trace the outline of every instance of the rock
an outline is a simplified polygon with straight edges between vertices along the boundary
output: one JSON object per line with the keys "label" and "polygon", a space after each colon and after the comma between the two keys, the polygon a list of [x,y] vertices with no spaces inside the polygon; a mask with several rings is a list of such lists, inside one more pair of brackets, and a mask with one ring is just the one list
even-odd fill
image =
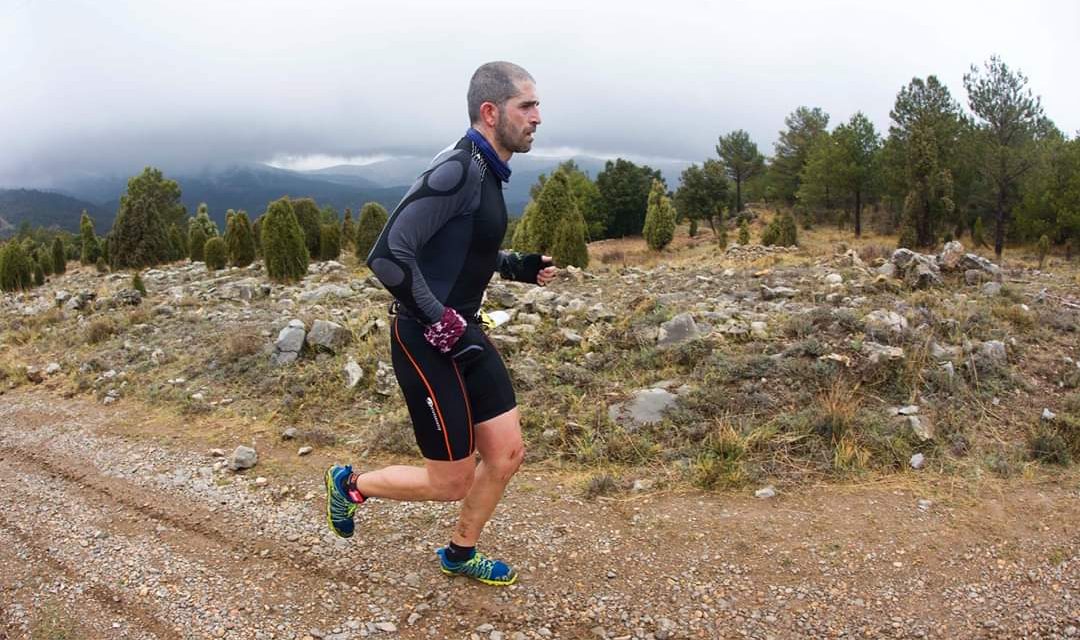
{"label": "rock", "polygon": [[224,450],[219,448],[214,448],[209,450],[209,454],[213,457],[225,457],[226,454]]}
{"label": "rock", "polygon": [[602,303],[597,303],[588,308],[586,316],[590,322],[605,322],[613,320],[616,317],[614,313],[606,309]]}
{"label": "rock", "polygon": [[305,456],[309,454],[313,451],[313,447],[309,446],[302,446],[298,451],[298,456]]}
{"label": "rock", "polygon": [[346,385],[348,389],[353,389],[363,378],[363,370],[354,359],[350,358],[344,368],[344,372],[346,377]]}
{"label": "rock", "polygon": [[393,633],[397,632],[397,626],[392,622],[386,621],[374,622],[374,627],[379,631],[389,633]]}
{"label": "rock", "polygon": [[867,333],[879,339],[887,340],[900,339],[908,329],[908,324],[906,318],[898,313],[882,309],[878,309],[868,314],[864,319],[864,325]]}
{"label": "rock", "polygon": [[61,365],[56,362],[50,362],[46,367],[45,374],[50,376],[60,372],[61,370]]}
{"label": "rock", "polygon": [[929,510],[932,505],[932,501],[927,499],[919,499],[917,502],[917,506],[920,510],[925,511]]}
{"label": "rock", "polygon": [[229,460],[229,468],[235,471],[251,468],[257,464],[258,457],[256,452],[253,448],[241,445],[236,448]]}
{"label": "rock", "polygon": [[384,396],[391,396],[397,392],[397,382],[394,374],[392,365],[383,361],[378,361],[375,376],[375,390],[377,394]]}
{"label": "rock", "polygon": [[71,298],[71,294],[64,290],[57,290],[54,296],[54,300],[57,306],[61,306]]}
{"label": "rock", "polygon": [[297,428],[293,426],[290,426],[285,428],[282,432],[281,436],[282,440],[291,440],[296,438],[298,434]]}
{"label": "rock", "polygon": [[767,323],[760,321],[754,321],[750,323],[750,334],[753,339],[764,340],[768,338],[767,327]]}
{"label": "rock", "polygon": [[700,332],[691,314],[689,313],[681,313],[670,320],[661,324],[659,328],[657,339],[657,346],[661,348],[672,346],[696,338],[700,336]]}
{"label": "rock", "polygon": [[903,359],[905,355],[902,348],[884,345],[874,342],[868,341],[863,343],[862,348],[862,352],[868,355],[868,359],[871,363],[876,364],[882,361],[886,361]]}
{"label": "rock", "polygon": [[1001,367],[1008,365],[1007,351],[1004,342],[993,340],[982,343],[979,348],[980,355],[990,364]]}
{"label": "rock", "polygon": [[656,387],[635,392],[633,398],[625,404],[616,404],[609,407],[609,416],[614,422],[627,423],[631,430],[645,425],[654,424],[661,420],[664,412],[676,403],[677,397],[663,388]]}
{"label": "rock", "polygon": [[315,320],[311,330],[306,337],[308,345],[315,350],[323,350],[334,354],[350,341],[351,335],[347,329],[336,323],[323,320]]}
{"label": "rock", "polygon": [[766,499],[770,498],[775,497],[776,493],[775,488],[771,485],[762,488],[755,491],[755,497],[762,499]]}
{"label": "rock", "polygon": [[761,285],[760,292],[762,300],[769,301],[779,299],[790,299],[797,295],[799,291],[792,288],[782,286],[771,288],[765,285]]}
{"label": "rock", "polygon": [[898,408],[896,411],[897,415],[906,416],[910,416],[915,415],[919,413],[919,407],[916,405],[908,405]]}
{"label": "rock", "polygon": [[1041,420],[1046,421],[1052,421],[1056,419],[1057,415],[1048,408],[1044,408],[1041,415]]}
{"label": "rock", "polygon": [[112,299],[118,306],[138,306],[142,301],[142,295],[138,290],[132,289],[125,289],[115,293]]}
{"label": "rock", "polygon": [[911,456],[909,463],[912,468],[916,470],[920,469],[924,466],[925,462],[925,456],[921,453],[916,453]]}
{"label": "rock", "polygon": [[840,274],[832,273],[824,277],[825,284],[832,286],[837,286],[843,284],[843,278]]}
{"label": "rock", "polygon": [[933,359],[938,362],[951,362],[959,359],[962,355],[962,348],[955,346],[943,346],[935,341],[930,344],[930,354]]}
{"label": "rock", "polygon": [[886,262],[877,268],[877,273],[880,275],[890,279],[895,278],[897,273],[897,269],[896,265],[891,262]]}
{"label": "rock", "polygon": [[41,384],[44,380],[44,373],[38,366],[28,366],[25,371],[25,374],[28,381],[34,384]]}
{"label": "rock", "polygon": [[964,255],[964,246],[958,241],[954,240],[945,244],[942,253],[938,255],[937,260],[940,269],[947,271],[954,271],[960,268],[960,264]]}
{"label": "rock", "polygon": [[972,253],[967,253],[961,259],[958,264],[957,269],[965,269],[965,278],[968,270],[973,270],[977,271],[996,280],[1002,276],[1000,267],[987,259]]}
{"label": "rock", "polygon": [[421,619],[422,615],[416,612],[412,612],[408,617],[407,624],[411,626]]}
{"label": "rock", "polygon": [[326,284],[311,290],[302,292],[299,296],[299,300],[304,303],[309,303],[318,302],[330,298],[350,298],[357,294],[351,288],[339,285],[331,284]]}
{"label": "rock", "polygon": [[476,627],[475,629],[478,633],[487,634],[494,630],[494,626],[489,623],[485,623]]}
{"label": "rock", "polygon": [[651,490],[655,486],[655,481],[651,479],[635,479],[632,485],[632,492],[639,493]]}
{"label": "rock", "polygon": [[991,297],[998,296],[1000,293],[1002,288],[1002,284],[997,282],[986,282],[981,288],[981,292],[984,296]]}
{"label": "rock", "polygon": [[306,335],[304,323],[299,319],[292,319],[285,328],[280,331],[274,346],[274,351],[271,357],[273,363],[279,365],[288,364],[298,359],[304,344]]}
{"label": "rock", "polygon": [[897,275],[903,278],[906,284],[912,288],[921,289],[941,285],[941,280],[936,258],[915,252],[906,248],[899,248],[893,254],[890,260],[896,267]]}
{"label": "rock", "polygon": [[570,346],[575,346],[580,344],[583,340],[582,336],[571,330],[566,328],[560,328],[559,333],[563,345]]}
{"label": "rock", "polygon": [[934,431],[932,426],[932,422],[925,416],[907,415],[907,421],[909,426],[920,441],[926,441],[932,439],[934,435]]}

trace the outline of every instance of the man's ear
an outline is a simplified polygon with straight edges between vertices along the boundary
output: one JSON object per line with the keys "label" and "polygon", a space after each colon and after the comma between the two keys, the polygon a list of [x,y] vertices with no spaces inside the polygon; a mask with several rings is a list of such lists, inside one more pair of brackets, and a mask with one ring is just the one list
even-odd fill
{"label": "man's ear", "polygon": [[485,102],[481,104],[480,111],[481,120],[489,127],[493,128],[496,126],[498,117],[498,108],[493,102]]}

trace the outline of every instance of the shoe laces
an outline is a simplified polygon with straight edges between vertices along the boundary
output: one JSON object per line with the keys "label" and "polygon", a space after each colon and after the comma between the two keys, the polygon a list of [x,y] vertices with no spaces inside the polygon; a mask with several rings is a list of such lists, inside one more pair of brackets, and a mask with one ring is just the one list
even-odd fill
{"label": "shoe laces", "polygon": [[498,561],[490,559],[477,551],[472,558],[461,563],[461,569],[470,576],[486,579],[490,579]]}

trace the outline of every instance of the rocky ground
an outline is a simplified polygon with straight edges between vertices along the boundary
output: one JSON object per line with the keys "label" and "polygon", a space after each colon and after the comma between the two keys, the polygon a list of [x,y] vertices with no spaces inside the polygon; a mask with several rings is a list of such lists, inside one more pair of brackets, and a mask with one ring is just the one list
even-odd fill
{"label": "rocky ground", "polygon": [[1067,637],[1076,634],[1077,476],[1072,462],[1080,458],[1080,283],[1075,264],[1053,257],[1043,270],[1023,254],[998,265],[954,243],[933,255],[891,250],[888,238],[845,246],[816,231],[799,248],[729,247],[683,236],[665,254],[651,254],[633,240],[593,243],[589,270],[566,269],[549,288],[493,281],[485,306],[506,321],[490,333],[507,360],[522,409],[528,457],[486,539],[486,550],[511,558],[522,570],[521,585],[503,591],[449,581],[434,570],[432,551],[451,530],[454,507],[376,502],[361,510],[359,539],[347,544],[328,535],[321,515],[320,473],[333,460],[365,467],[417,459],[411,429],[393,378],[386,341],[388,296],[355,260],[315,263],[301,283],[269,284],[258,265],[209,273],[201,263],[168,265],[142,273],[147,294],[131,289],[131,274],[103,274],[77,265],[30,293],[0,296],[0,538],[4,632],[13,637],[472,637]]}
{"label": "rocky ground", "polygon": [[0,412],[0,631],[11,638],[712,638],[717,637],[1070,638],[1080,626],[1080,483],[1074,475],[1050,482],[996,481],[973,489],[944,482],[886,481],[856,485],[801,488],[769,498],[676,491],[636,493],[624,499],[581,500],[567,475],[528,467],[517,478],[487,531],[485,549],[514,561],[523,573],[518,585],[500,590],[440,575],[431,552],[449,536],[455,514],[452,505],[374,501],[359,510],[357,538],[339,541],[324,526],[318,458],[273,481],[214,469],[214,454],[153,445],[146,438],[114,435],[121,427],[155,420],[132,402],[103,407],[84,399],[63,400],[40,390],[6,394]]}

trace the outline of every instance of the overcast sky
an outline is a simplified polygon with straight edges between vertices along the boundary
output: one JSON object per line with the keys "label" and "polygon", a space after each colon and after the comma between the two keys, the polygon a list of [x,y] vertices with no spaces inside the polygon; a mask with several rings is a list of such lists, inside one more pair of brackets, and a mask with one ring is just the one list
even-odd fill
{"label": "overcast sky", "polygon": [[768,156],[786,115],[799,105],[822,106],[837,124],[861,109],[884,131],[897,90],[914,76],[938,75],[962,104],[967,100],[960,80],[968,67],[996,53],[1028,76],[1048,115],[1072,137],[1080,127],[1080,89],[1075,64],[1080,58],[1080,2],[867,2],[563,1],[528,2],[192,0],[0,0],[0,186],[45,186],[80,172],[129,175],[148,163],[179,171],[210,163],[272,160],[283,166],[309,167],[397,155],[429,155],[456,139],[466,127],[465,94],[468,80],[477,64],[494,59],[512,60],[531,70],[537,81],[543,119],[534,152],[548,154],[584,153],[701,160],[712,155],[718,134],[745,128]]}

